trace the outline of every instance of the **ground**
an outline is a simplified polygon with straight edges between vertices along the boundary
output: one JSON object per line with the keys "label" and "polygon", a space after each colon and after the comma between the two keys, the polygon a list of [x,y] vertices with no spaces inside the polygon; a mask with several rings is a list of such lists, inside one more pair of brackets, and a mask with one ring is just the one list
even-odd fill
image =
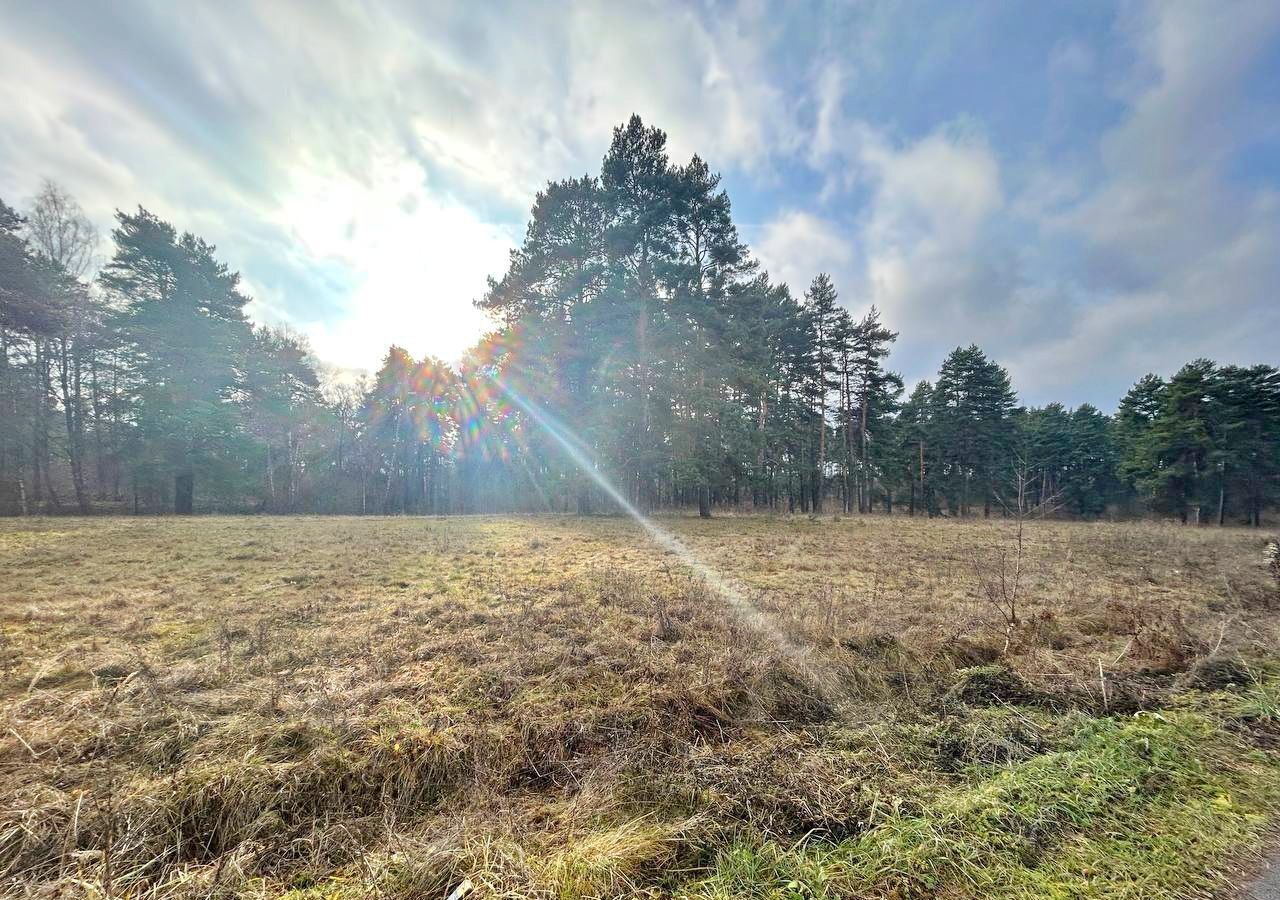
{"label": "ground", "polygon": [[1280,684],[1275,663],[1280,603],[1257,532],[1144,523],[1026,522],[1021,543],[1012,521],[730,516],[656,520],[677,541],[663,549],[632,521],[603,517],[58,519],[0,520],[0,892],[46,896],[441,897],[466,879],[480,897],[1211,896],[1225,888],[1224,873],[1262,844],[1280,797]]}

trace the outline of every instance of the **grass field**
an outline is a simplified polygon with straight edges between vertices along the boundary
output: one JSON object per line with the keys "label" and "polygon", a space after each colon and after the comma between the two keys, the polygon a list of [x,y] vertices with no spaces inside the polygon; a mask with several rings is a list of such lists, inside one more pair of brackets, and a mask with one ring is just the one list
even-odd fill
{"label": "grass field", "polygon": [[1279,597],[1256,532],[1139,524],[1028,522],[1020,553],[1013,523],[872,517],[661,519],[695,555],[736,584],[760,616],[732,608],[679,555],[658,549],[628,520],[553,518],[341,518],[63,519],[0,522],[0,892],[15,896],[442,897],[467,878],[481,897],[873,897],[1212,896],[1267,832],[1280,797]]}

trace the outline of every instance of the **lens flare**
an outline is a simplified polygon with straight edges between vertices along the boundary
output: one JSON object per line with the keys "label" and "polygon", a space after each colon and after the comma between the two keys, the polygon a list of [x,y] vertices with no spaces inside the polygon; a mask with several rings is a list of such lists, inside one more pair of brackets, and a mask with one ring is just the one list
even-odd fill
{"label": "lens flare", "polygon": [[718,596],[742,623],[763,636],[800,672],[808,683],[819,690],[830,700],[844,699],[841,680],[835,671],[808,648],[796,643],[786,636],[773,619],[752,602],[746,589],[701,559],[675,535],[642,513],[612,484],[592,461],[588,448],[568,429],[551,414],[518,392],[496,374],[491,374],[492,380],[503,394],[547,433],[614,503],[639,525],[655,544],[676,556]]}

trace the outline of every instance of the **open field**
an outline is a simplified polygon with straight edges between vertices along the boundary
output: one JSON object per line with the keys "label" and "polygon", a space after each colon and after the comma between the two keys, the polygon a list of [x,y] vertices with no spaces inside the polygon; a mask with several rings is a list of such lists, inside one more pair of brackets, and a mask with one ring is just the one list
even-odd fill
{"label": "open field", "polygon": [[1147,524],[1028,523],[1020,556],[1012,522],[868,518],[662,518],[701,559],[740,584],[769,627],[735,613],[676,555],[656,548],[626,519],[541,518],[253,518],[0,520],[0,884],[9,896],[441,897],[466,878],[481,896],[524,897],[1209,896],[1266,830],[1280,795],[1280,685],[1271,662],[1280,638],[1280,595],[1263,561],[1261,533]]}

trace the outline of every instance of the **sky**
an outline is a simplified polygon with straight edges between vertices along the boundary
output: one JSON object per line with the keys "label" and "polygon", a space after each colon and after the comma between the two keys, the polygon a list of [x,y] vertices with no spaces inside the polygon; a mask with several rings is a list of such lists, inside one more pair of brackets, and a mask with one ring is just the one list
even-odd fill
{"label": "sky", "polygon": [[697,153],[723,175],[742,236],[765,267],[799,294],[819,270],[832,274],[844,304],[859,315],[873,303],[901,337],[889,362],[910,381],[931,376],[949,349],[975,342],[1010,370],[1023,403],[1093,403],[1106,410],[1145,372],[1169,374],[1191,358],[1280,364],[1280,4],[1273,0],[1125,2],[688,2],[510,3],[305,0],[191,2],[0,0],[0,198],[22,209],[47,177],[73,193],[106,236],[115,210],[143,206],[217,245],[219,257],[242,274],[255,321],[290,325],[308,336],[319,359],[340,367],[375,369],[389,344],[454,360],[485,331],[486,319],[472,305],[521,239],[534,195],[547,181],[598,171],[613,128],[634,112],[668,132],[673,162]]}

